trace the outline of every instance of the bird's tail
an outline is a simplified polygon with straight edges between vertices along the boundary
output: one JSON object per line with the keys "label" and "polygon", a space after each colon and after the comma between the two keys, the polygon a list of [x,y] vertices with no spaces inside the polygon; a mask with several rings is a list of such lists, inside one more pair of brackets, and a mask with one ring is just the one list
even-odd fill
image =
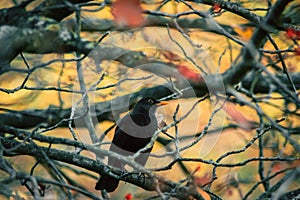
{"label": "bird's tail", "polygon": [[102,175],[104,176],[101,176],[100,180],[96,183],[95,189],[97,190],[101,190],[105,189],[108,192],[113,192],[117,187],[119,183],[119,180],[116,179],[112,177],[106,175]]}

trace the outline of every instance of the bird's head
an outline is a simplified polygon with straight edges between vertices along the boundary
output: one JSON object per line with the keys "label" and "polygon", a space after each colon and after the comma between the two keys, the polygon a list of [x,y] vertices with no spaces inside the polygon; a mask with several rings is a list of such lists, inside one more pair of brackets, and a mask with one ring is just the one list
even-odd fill
{"label": "bird's head", "polygon": [[156,108],[160,106],[162,106],[168,104],[167,102],[163,101],[159,101],[151,97],[146,97],[148,98],[144,98],[139,101],[138,102],[135,106],[134,109],[135,110],[145,111],[148,112],[153,109],[154,113],[156,109]]}

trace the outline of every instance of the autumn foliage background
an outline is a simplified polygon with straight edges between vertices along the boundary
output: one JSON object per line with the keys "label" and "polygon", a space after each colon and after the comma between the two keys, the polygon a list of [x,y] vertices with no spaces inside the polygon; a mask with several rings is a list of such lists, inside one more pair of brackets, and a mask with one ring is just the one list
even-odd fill
{"label": "autumn foliage background", "polygon": [[[109,102],[117,98],[130,94],[141,97],[135,93],[164,84],[183,81],[186,86],[206,83],[206,74],[222,74],[239,62],[241,58],[242,47],[250,40],[257,27],[247,19],[226,10],[218,3],[212,5],[186,1],[158,1],[118,0],[107,4],[101,1],[93,1],[95,5],[82,6],[80,13],[81,24],[80,37],[95,42],[101,38],[100,44],[81,61],[85,87],[90,89],[88,103],[92,105],[101,102]],[[299,98],[296,102],[287,94],[282,94],[274,83],[265,83],[270,91],[256,92],[255,84],[245,90],[240,82],[230,87],[225,83],[222,89],[218,88],[218,95],[213,94],[202,101],[195,103],[202,97],[197,90],[192,94],[181,94],[176,87],[171,89],[178,93],[178,98],[169,98],[169,104],[159,111],[167,125],[182,117],[194,106],[190,114],[176,125],[166,131],[175,138],[180,138],[178,145],[189,147],[180,152],[180,158],[188,159],[173,165],[171,169],[154,172],[164,178],[185,185],[194,185],[196,190],[205,199],[213,199],[211,192],[224,199],[256,199],[266,192],[261,173],[266,177],[279,173],[267,181],[270,188],[284,178],[286,169],[298,170],[284,185],[282,194],[299,188],[299,154],[296,147],[299,146]],[[1,97],[0,102],[2,119],[5,113],[15,111],[17,119],[17,113],[26,110],[69,109],[84,97],[79,91],[83,90],[78,77],[78,62],[54,62],[32,71],[25,85],[22,85],[28,74],[17,71],[7,71],[0,76]],[[298,30],[293,26],[284,30],[271,30],[271,36],[281,51],[287,73],[296,74],[300,72],[299,24],[295,23]],[[93,189],[99,173],[61,162],[53,161],[64,183],[81,188],[100,198],[100,192]],[[55,59],[72,59],[83,55],[62,49],[61,52],[24,52],[13,59],[10,64],[11,68],[18,69],[37,66]],[[161,197],[158,191],[146,191],[141,187],[122,181],[117,191],[111,194],[111,199],[145,199],[155,196]],[[284,74],[282,64],[270,39],[260,50],[260,62],[272,75]],[[61,119],[47,119],[33,127],[25,127],[24,130],[30,131],[47,128],[43,135],[71,139],[75,139],[67,125],[56,125]],[[110,142],[113,136],[115,120],[126,114],[127,110],[118,109],[104,120],[94,123],[95,132],[98,138],[104,138],[103,142]],[[73,196],[79,199],[91,199],[77,190],[68,191],[63,187],[44,182],[39,184],[39,189],[44,192],[45,199],[61,198]],[[4,157],[7,162],[14,166],[14,170],[29,173],[39,159],[26,155]],[[208,19],[201,28],[179,25],[179,18],[169,20],[169,16],[182,15],[187,21],[202,18],[201,13],[209,13],[227,32],[223,33]],[[2,191],[0,198],[17,198],[32,199],[29,190],[17,181],[12,181],[7,184],[10,195]],[[268,5],[267,1],[238,1],[242,7],[261,17],[266,16]],[[79,141],[91,145],[96,142],[89,136],[89,129],[81,125],[82,121],[73,123],[74,131]],[[33,174],[50,180],[57,176],[46,160],[36,165]],[[149,158],[146,168],[155,169],[164,167],[174,160],[175,155]],[[79,16],[74,13],[61,21],[62,25],[76,32]],[[156,155],[163,155],[167,148],[176,148],[176,142],[164,144],[156,141],[152,152]],[[36,145],[49,148],[56,148],[73,152],[75,148],[59,144],[50,144],[36,141]],[[254,73],[250,82],[260,81],[259,76],[268,76],[266,72],[259,68]],[[274,126],[269,119],[286,128],[288,135],[282,135]],[[82,150],[79,154],[96,160],[95,154],[86,150]],[[10,1],[0,1],[0,8],[7,8],[15,5]],[[26,6],[27,11],[33,9],[43,1],[35,1]],[[162,62],[164,67],[151,67],[153,60]],[[299,0],[289,3],[284,13],[293,5],[299,7]],[[212,161],[229,165],[215,167],[208,161]],[[1,171],[2,181],[9,178],[8,172]],[[62,27],[51,25],[46,30],[55,30]],[[194,145],[188,146],[200,136],[201,140]],[[299,92],[299,81],[295,81],[296,92]],[[166,135],[160,134],[162,139],[171,140]],[[132,67],[136,62],[141,64],[137,67]],[[108,149],[107,143],[100,148]],[[216,160],[227,153],[224,159]],[[258,112],[267,114],[259,117]],[[128,51],[140,53],[132,55]],[[49,37],[49,45],[53,42]],[[154,20],[150,17],[159,16]],[[250,191],[249,197],[244,196]],[[101,136],[105,131],[107,136]],[[208,163],[197,160],[199,158]]]}

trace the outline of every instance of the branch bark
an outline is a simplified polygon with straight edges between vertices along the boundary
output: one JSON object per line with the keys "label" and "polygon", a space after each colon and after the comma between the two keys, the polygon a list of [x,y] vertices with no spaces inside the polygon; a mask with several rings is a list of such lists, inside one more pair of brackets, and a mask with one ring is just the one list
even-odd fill
{"label": "branch bark", "polygon": [[[157,180],[157,176],[147,177],[141,181],[138,174],[129,175],[125,177],[120,176],[123,173],[119,170],[111,169],[105,165],[101,162],[73,153],[52,148],[40,147],[36,148],[34,145],[26,143],[21,143],[14,140],[8,139],[2,137],[0,140],[3,146],[8,149],[15,149],[12,151],[7,152],[10,156],[15,155],[29,155],[38,158],[42,157],[43,155],[42,151],[47,152],[47,156],[51,159],[59,161],[80,167],[100,174],[111,175],[113,172],[117,177],[119,175],[121,180],[128,182],[141,187],[146,190],[151,191],[156,191]],[[162,192],[167,192],[176,197],[180,199],[188,199],[192,197],[196,199],[202,200],[203,198],[194,188],[190,187],[181,186],[177,183],[163,179],[164,178],[159,178],[159,187]],[[17,146],[20,148],[15,148]]]}
{"label": "branch bark", "polygon": [[278,200],[288,200],[295,199],[300,197],[300,188],[296,189],[281,195]]}
{"label": "branch bark", "polygon": [[[49,109],[38,109],[18,111],[6,110],[6,112],[0,114],[0,123],[3,124],[19,128],[31,128],[43,124],[46,126],[51,126],[60,122],[59,127],[68,127],[68,120],[71,112],[71,108],[63,109],[52,107],[47,108]],[[172,88],[172,85],[166,85],[157,86],[150,88],[146,88],[134,93],[115,98],[111,101],[97,103],[90,108],[91,111],[95,111],[91,115],[96,118],[95,122],[101,122],[106,120],[113,121],[112,106],[112,102],[121,102],[129,102],[129,107],[132,107],[138,99],[144,96],[152,96],[158,99],[174,94],[169,88]],[[278,92],[282,92],[273,82],[268,76],[260,76],[254,84],[253,79],[254,74],[250,74],[242,80],[242,87],[248,90],[252,88],[254,93],[263,93],[268,94],[274,89]],[[200,84],[198,83],[191,88],[195,93],[197,97],[201,97],[208,93],[207,89],[206,82]],[[293,73],[291,76],[297,89],[300,89],[300,73]],[[283,75],[277,75],[276,77],[281,80],[283,85],[286,87],[290,87],[287,77]],[[119,103],[120,107],[114,112],[122,113],[128,111],[128,107]],[[86,111],[79,107],[76,112],[77,116],[84,116]],[[183,96],[186,98],[195,96],[189,95],[189,91],[185,91]],[[210,81],[214,83],[215,79],[212,75]],[[83,124],[77,122],[76,126],[82,126]]]}
{"label": "branch bark", "polygon": [[258,57],[259,49],[265,44],[268,31],[269,31],[278,25],[274,21],[277,17],[281,15],[283,11],[287,4],[291,2],[291,0],[278,0],[263,21],[261,21],[255,31],[247,45],[242,49],[241,54],[241,60],[235,65],[233,65],[223,74],[225,83],[232,85],[236,84],[242,80],[250,70],[255,69]]}

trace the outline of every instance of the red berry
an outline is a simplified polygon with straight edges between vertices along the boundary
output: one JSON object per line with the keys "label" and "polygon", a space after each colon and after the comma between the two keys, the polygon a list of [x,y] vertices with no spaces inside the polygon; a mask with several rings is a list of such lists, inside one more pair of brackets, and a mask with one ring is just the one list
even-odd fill
{"label": "red berry", "polygon": [[133,195],[131,193],[127,193],[125,196],[125,200],[132,200],[133,199]]}

